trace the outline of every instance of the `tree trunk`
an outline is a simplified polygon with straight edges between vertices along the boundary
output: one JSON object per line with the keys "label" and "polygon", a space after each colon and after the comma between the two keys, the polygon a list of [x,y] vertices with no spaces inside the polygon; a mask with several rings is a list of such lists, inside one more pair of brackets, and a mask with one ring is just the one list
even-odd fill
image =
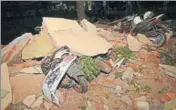
{"label": "tree trunk", "polygon": [[78,20],[81,20],[85,18],[85,14],[84,1],[76,1],[76,7]]}

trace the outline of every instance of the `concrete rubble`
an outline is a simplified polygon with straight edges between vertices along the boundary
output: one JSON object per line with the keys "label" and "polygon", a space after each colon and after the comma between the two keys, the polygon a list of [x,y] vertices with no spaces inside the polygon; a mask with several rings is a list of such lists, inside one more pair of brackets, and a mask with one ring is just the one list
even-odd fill
{"label": "concrete rubble", "polygon": [[142,45],[147,45],[145,44],[150,45],[152,46],[152,43],[145,35],[141,34],[137,34],[136,38],[137,38],[140,43],[142,43]]}
{"label": "concrete rubble", "polygon": [[95,26],[91,23],[85,19],[83,19],[80,23],[80,24],[83,28],[85,30],[91,33],[96,34],[97,34],[97,30],[96,26]]}
{"label": "concrete rubble", "polygon": [[6,62],[9,63],[13,59],[19,54],[21,50],[23,50],[24,47],[31,41],[33,36],[32,35],[31,33],[26,33],[22,35],[23,36],[18,37],[11,42],[1,50],[1,58],[2,56],[1,60],[2,62]]}
{"label": "concrete rubble", "polygon": [[159,64],[160,67],[164,69],[165,73],[166,74],[174,78],[176,78],[176,67],[175,66],[171,66],[167,65]]}
{"label": "concrete rubble", "polygon": [[8,68],[6,63],[2,63],[4,64],[1,64],[1,92],[4,92],[4,96],[2,97],[3,94],[1,93],[2,94],[1,97],[1,110],[7,109],[6,108],[11,102],[12,104],[12,91],[10,82],[9,77]]}
{"label": "concrete rubble", "polygon": [[23,100],[23,104],[24,104],[29,107],[31,107],[31,106],[34,102],[36,99],[36,98],[35,94],[28,96]]}
{"label": "concrete rubble", "polygon": [[137,106],[139,109],[148,110],[149,110],[149,106],[148,102],[144,101],[137,101]]}
{"label": "concrete rubble", "polygon": [[25,68],[21,70],[20,69],[20,73],[21,73],[34,74],[32,73],[41,74],[42,72],[41,67],[39,66],[32,66],[34,67]]}
{"label": "concrete rubble", "polygon": [[132,102],[130,98],[128,97],[130,96],[123,96],[122,98],[122,102],[123,100],[126,104],[131,105],[132,105]]}
{"label": "concrete rubble", "polygon": [[133,79],[133,75],[134,73],[133,69],[129,67],[130,68],[126,68],[128,69],[123,73],[122,78],[123,80],[127,80],[131,81]]}
{"label": "concrete rubble", "polygon": [[130,35],[128,35],[127,38],[128,46],[131,51],[139,51],[140,50],[142,45],[137,39]]}
{"label": "concrete rubble", "polygon": [[[43,20],[40,33],[36,35],[29,33],[24,34],[5,46],[1,50],[2,61],[1,68],[1,99],[2,97],[1,109],[4,110],[7,108],[14,110],[70,110],[70,108],[77,110],[112,110],[116,109],[123,110],[130,110],[134,109],[145,110],[166,110],[175,109],[176,87],[174,78],[176,78],[176,70],[174,65],[161,64],[159,56],[160,54],[159,49],[153,48],[151,49],[152,44],[144,34],[138,34],[135,38],[129,34],[121,33],[114,31],[111,27],[103,28],[97,27],[97,24],[91,24],[87,19],[82,20],[80,24],[75,20],[61,18],[43,17]],[[71,52],[79,57],[84,55],[93,57],[102,56],[101,63],[96,62],[98,66],[102,70],[94,80],[88,82],[89,90],[85,93],[78,93],[72,88],[64,88],[58,87],[56,94],[61,102],[61,107],[56,106],[55,104],[46,100],[42,92],[42,86],[45,76],[41,69],[41,61],[47,56],[51,55],[55,49],[64,45],[68,46],[71,50]],[[134,58],[124,59],[126,58],[118,56],[114,51],[118,47],[126,47],[130,49],[135,56]],[[171,39],[171,34],[167,33],[168,39]],[[142,48],[146,46],[150,46],[147,48]],[[125,51],[125,52],[121,54],[129,53]],[[116,60],[119,58],[124,60]]]}
{"label": "concrete rubble", "polygon": [[[90,33],[82,29],[80,25],[75,21],[65,19],[65,23],[63,19],[59,20],[61,19],[47,18],[43,18],[44,28],[45,30],[45,27],[47,31],[50,35],[55,44],[54,44],[56,47],[61,46],[67,45],[71,49],[73,53],[78,53],[76,54],[81,55],[94,56],[100,54],[104,54],[108,52],[108,48],[109,50],[112,46],[111,44],[102,38],[97,35]],[[56,22],[57,22],[59,27],[56,27],[55,21]],[[63,26],[62,25],[66,26],[68,27],[59,28]],[[67,22],[68,21],[70,22]],[[93,45],[90,45],[91,44]]]}
{"label": "concrete rubble", "polygon": [[45,56],[51,53],[52,51],[53,53],[54,48],[55,47],[51,44],[49,35],[47,33],[41,32],[38,37],[25,47],[22,52],[22,59],[29,59],[41,57]]}
{"label": "concrete rubble", "polygon": [[[13,77],[10,77],[10,78],[12,89],[13,93],[12,91],[13,102],[16,103],[20,102],[25,99],[28,95],[35,94],[37,96],[39,96],[41,93],[41,89],[43,81],[45,77],[43,74],[36,75],[30,74],[19,74]],[[22,88],[24,89],[21,89]]]}

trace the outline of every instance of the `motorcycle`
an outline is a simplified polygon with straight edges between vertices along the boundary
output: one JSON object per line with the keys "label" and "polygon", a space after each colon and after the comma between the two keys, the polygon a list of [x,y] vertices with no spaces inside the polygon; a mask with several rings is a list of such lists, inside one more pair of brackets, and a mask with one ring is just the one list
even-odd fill
{"label": "motorcycle", "polygon": [[164,23],[160,20],[161,18],[164,14],[161,14],[157,16],[152,18],[152,17],[148,19],[146,18],[143,20],[141,20],[139,16],[134,15],[129,18],[131,19],[125,19],[125,20],[121,22],[121,24],[118,29],[115,29],[122,33],[124,32],[128,33],[132,33],[130,34],[135,37],[138,33],[146,35],[150,41],[154,44],[155,47],[159,47],[163,46],[166,41],[166,37],[165,32],[170,32],[170,31]]}
{"label": "motorcycle", "polygon": [[135,36],[139,33],[146,35],[150,41],[155,45],[153,46],[159,47],[163,46],[166,41],[166,37],[165,33],[168,32],[169,32],[169,31],[165,25],[163,24],[161,24],[161,20],[159,19],[165,14],[161,14],[157,16],[150,19],[145,20],[134,26],[130,31],[130,33],[134,36]]}
{"label": "motorcycle", "polygon": [[55,103],[56,105],[60,106],[60,104],[59,100],[55,94],[58,86],[60,86],[61,83],[65,77],[69,77],[67,78],[71,79],[71,84],[75,90],[76,91],[81,93],[85,93],[88,89],[88,85],[87,81],[84,76],[84,74],[82,70],[82,66],[77,62],[77,57],[71,53],[69,48],[67,46],[63,46],[55,51],[52,55],[47,57],[42,61],[41,66],[43,73],[46,75],[42,89],[43,93],[48,100]]}

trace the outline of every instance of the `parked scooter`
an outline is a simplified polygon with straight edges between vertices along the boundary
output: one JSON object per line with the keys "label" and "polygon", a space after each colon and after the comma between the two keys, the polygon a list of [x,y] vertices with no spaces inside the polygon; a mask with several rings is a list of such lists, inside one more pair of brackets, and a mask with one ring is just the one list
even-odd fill
{"label": "parked scooter", "polygon": [[53,102],[59,106],[60,106],[59,100],[56,96],[55,93],[58,86],[60,86],[60,85],[62,81],[65,77],[69,77],[72,81],[73,88],[78,92],[83,93],[87,91],[88,89],[88,85],[87,81],[84,76],[84,74],[82,70],[82,66],[77,62],[77,57],[71,53],[69,48],[67,46],[63,46],[55,51],[51,56],[46,57],[44,61],[42,62],[41,67],[43,72],[46,76],[43,86],[43,92],[46,97],[49,101]]}

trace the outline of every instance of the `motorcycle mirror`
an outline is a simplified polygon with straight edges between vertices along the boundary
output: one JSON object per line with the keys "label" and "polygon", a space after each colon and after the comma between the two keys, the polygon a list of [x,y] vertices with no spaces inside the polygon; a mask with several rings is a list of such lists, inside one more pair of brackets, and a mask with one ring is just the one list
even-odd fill
{"label": "motorcycle mirror", "polygon": [[157,19],[161,18],[164,14],[161,14],[155,17]]}

